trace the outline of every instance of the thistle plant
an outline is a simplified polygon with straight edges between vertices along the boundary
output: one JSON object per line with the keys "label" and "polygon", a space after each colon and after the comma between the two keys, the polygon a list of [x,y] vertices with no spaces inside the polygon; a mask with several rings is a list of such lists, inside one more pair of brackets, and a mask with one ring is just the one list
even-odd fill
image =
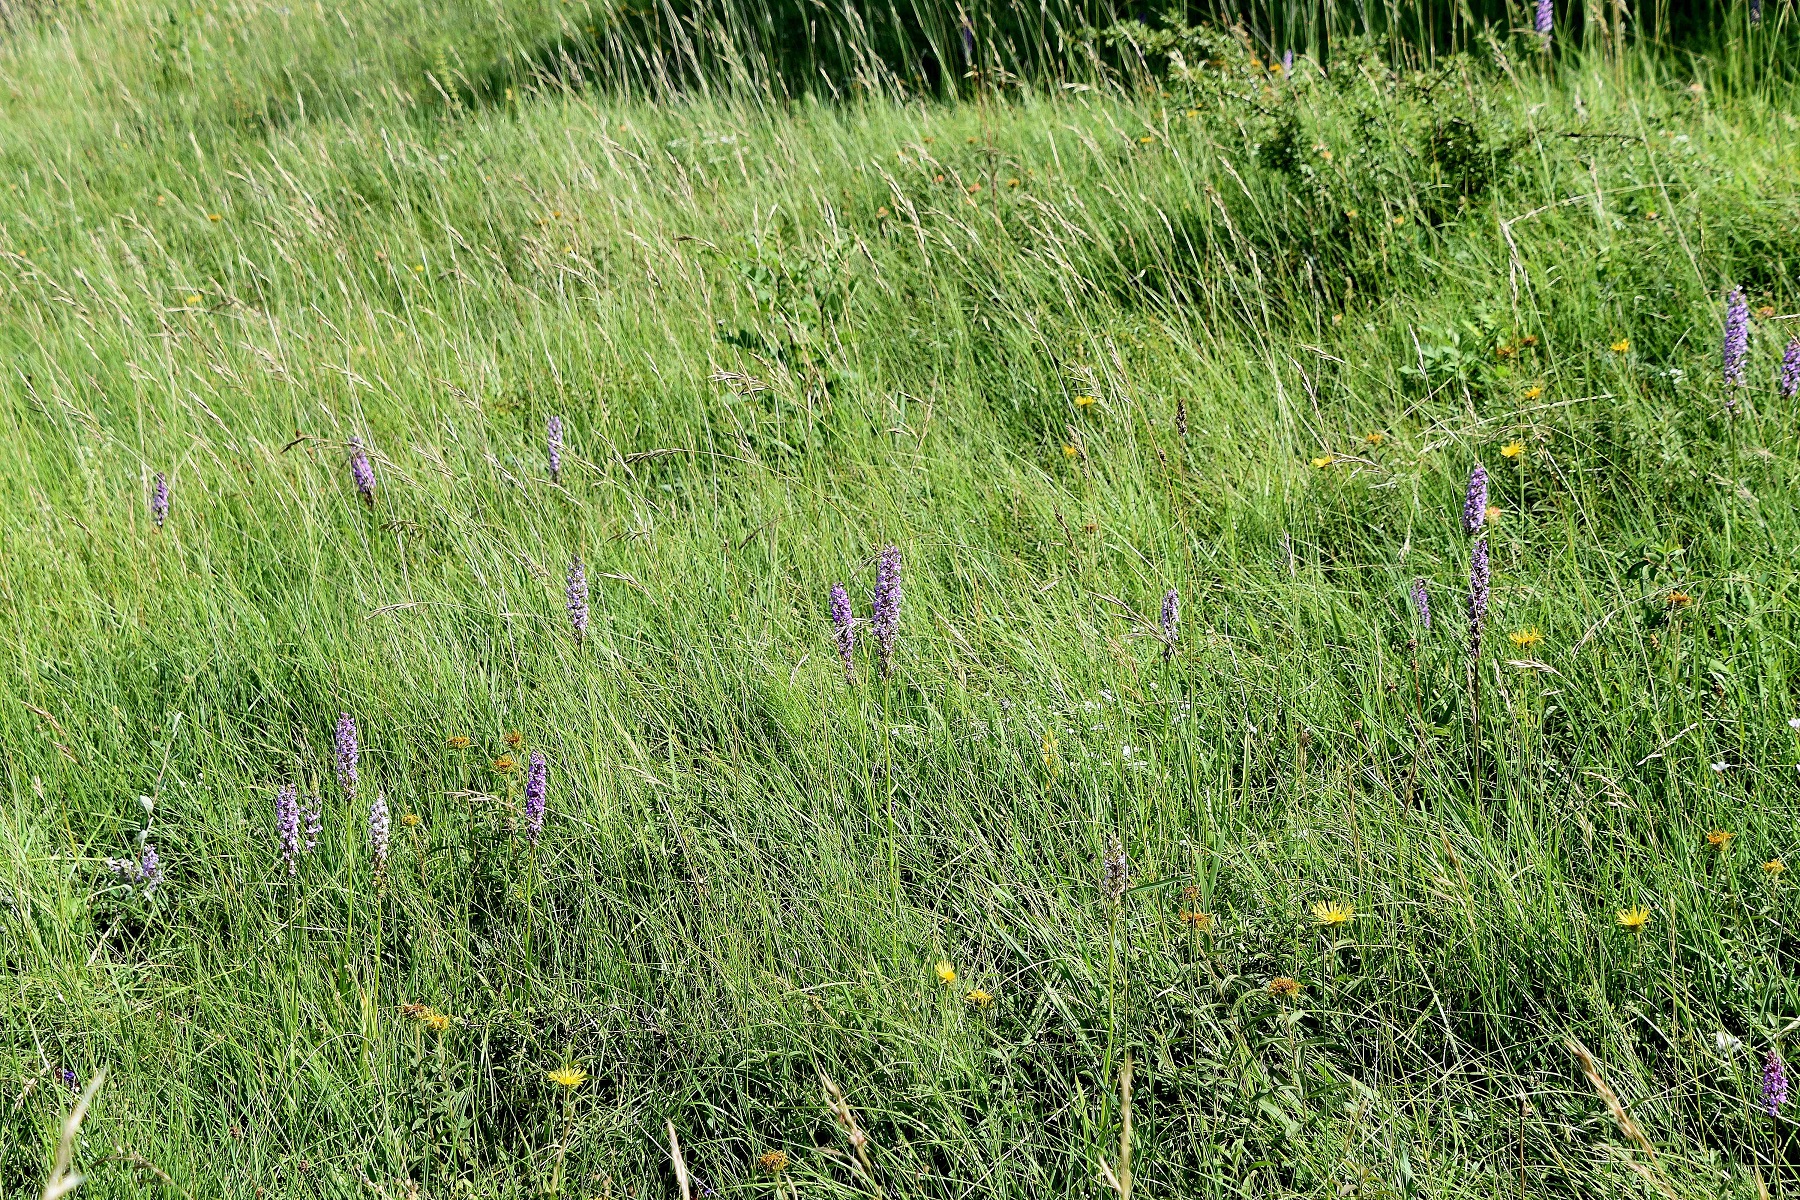
{"label": "thistle plant", "polygon": [[834,629],[834,638],[843,667],[846,684],[854,684],[853,658],[854,642],[854,620],[852,606],[846,589],[842,583],[834,583],[830,590],[830,614]]}
{"label": "thistle plant", "polygon": [[566,606],[575,641],[578,645],[583,642],[589,621],[588,600],[588,586],[585,572],[581,559],[577,557],[572,560],[567,576],[566,591]]}
{"label": "thistle plant", "polygon": [[1179,608],[1179,599],[1177,590],[1172,588],[1166,594],[1163,600],[1160,617],[1160,628],[1163,641],[1163,657],[1165,662],[1171,660],[1174,654],[1178,636]]}
{"label": "thistle plant", "polygon": [[887,678],[891,674],[894,649],[898,633],[901,598],[900,551],[891,543],[880,552],[877,580],[873,596],[871,627],[877,642],[882,677]]}
{"label": "thistle plant", "polygon": [[[1727,310],[1722,342],[1722,380],[1727,388],[1740,387],[1744,381],[1744,370],[1748,344],[1749,310],[1742,288],[1733,287],[1727,296]],[[1736,398],[1728,395],[1727,404],[1735,410]]]}
{"label": "thistle plant", "polygon": [[337,778],[347,797],[354,797],[358,782],[358,766],[359,758],[358,733],[355,721],[348,713],[340,712],[335,731],[334,746]]}
{"label": "thistle plant", "polygon": [[528,841],[535,846],[541,834],[546,814],[547,766],[546,760],[541,752],[533,751],[529,757],[524,799],[524,812]]}
{"label": "thistle plant", "polygon": [[168,515],[170,494],[169,485],[163,472],[156,472],[150,502],[150,515],[156,527],[160,528],[164,526]]}
{"label": "thistle plant", "polygon": [[360,437],[352,436],[349,441],[350,453],[350,468],[354,484],[361,498],[372,509],[375,502],[375,480],[373,471]]}
{"label": "thistle plant", "polygon": [[562,465],[563,433],[563,421],[559,415],[551,414],[546,419],[546,446],[548,470],[553,481],[559,482]]}

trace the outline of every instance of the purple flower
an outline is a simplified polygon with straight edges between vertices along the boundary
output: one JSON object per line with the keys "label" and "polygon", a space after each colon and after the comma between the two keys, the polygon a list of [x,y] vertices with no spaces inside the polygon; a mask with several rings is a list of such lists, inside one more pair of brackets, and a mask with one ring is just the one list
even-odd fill
{"label": "purple flower", "polygon": [[1484,467],[1478,463],[1471,472],[1463,512],[1463,524],[1465,533],[1472,536],[1481,530],[1485,522],[1488,494],[1487,474]]}
{"label": "purple flower", "polygon": [[79,1095],[80,1089],[78,1078],[76,1074],[71,1068],[63,1067],[57,1073],[57,1079],[70,1090],[71,1095]]}
{"label": "purple flower", "polygon": [[1552,33],[1554,24],[1553,0],[1538,0],[1535,13],[1535,32],[1546,37]]}
{"label": "purple flower", "polygon": [[1294,58],[1294,54],[1291,48],[1284,51],[1282,62],[1282,72],[1284,77],[1291,76],[1293,68]]}
{"label": "purple flower", "polygon": [[1749,309],[1742,289],[1734,287],[1727,295],[1727,314],[1724,328],[1722,352],[1723,383],[1729,387],[1743,384],[1749,325]]}
{"label": "purple flower", "polygon": [[1166,662],[1173,657],[1178,636],[1179,608],[1179,598],[1177,590],[1172,588],[1166,594],[1163,600],[1160,617],[1160,628],[1164,643],[1163,656]]}
{"label": "purple flower", "polygon": [[1771,1116],[1778,1116],[1780,1108],[1788,1101],[1789,1083],[1784,1061],[1778,1051],[1771,1049],[1766,1056],[1762,1076],[1762,1098],[1765,1111]]}
{"label": "purple flower", "polygon": [[161,881],[162,875],[159,857],[154,846],[146,840],[142,848],[138,872],[139,878],[143,885],[144,894],[147,896],[153,892]]}
{"label": "purple flower", "polygon": [[1789,341],[1783,356],[1780,383],[1781,394],[1785,400],[1793,400],[1800,391],[1800,336]]}
{"label": "purple flower", "polygon": [[890,544],[882,550],[879,557],[877,579],[872,601],[872,630],[877,640],[882,677],[886,678],[891,673],[893,652],[899,629],[899,615],[902,595],[900,577],[900,553],[897,547]]}
{"label": "purple flower", "polygon": [[553,414],[547,417],[546,426],[546,438],[548,470],[553,481],[559,481],[562,464],[563,434],[563,422],[560,416]]}
{"label": "purple flower", "polygon": [[282,786],[278,791],[275,804],[279,850],[290,877],[297,872],[298,859],[302,852],[300,837],[300,816],[296,785],[288,784]]}
{"label": "purple flower", "polygon": [[314,803],[310,808],[301,806],[300,815],[303,821],[303,851],[311,854],[316,848],[322,827],[322,802],[315,795]]}
{"label": "purple flower", "polygon": [[542,831],[546,813],[547,763],[541,752],[533,751],[529,756],[524,805],[528,840],[535,846]]}
{"label": "purple flower", "polygon": [[335,729],[335,752],[337,777],[347,796],[354,797],[358,781],[358,762],[359,756],[357,727],[353,718],[347,713],[341,712]]}
{"label": "purple flower", "polygon": [[350,469],[357,490],[363,501],[372,508],[375,502],[375,478],[360,436],[352,436],[349,441],[350,451]]}
{"label": "purple flower", "polygon": [[1431,614],[1426,584],[1424,578],[1415,578],[1410,591],[1410,595],[1413,606],[1420,622],[1427,631],[1431,628]]}
{"label": "purple flower", "polygon": [[371,806],[369,817],[369,834],[371,849],[378,873],[385,870],[389,853],[391,828],[389,810],[384,796],[380,792]]}
{"label": "purple flower", "polygon": [[834,583],[830,590],[830,614],[833,624],[838,652],[843,663],[846,684],[854,684],[853,660],[854,638],[854,620],[852,607],[846,588],[840,583]]}
{"label": "purple flower", "polygon": [[576,642],[580,644],[584,639],[588,624],[588,586],[584,568],[580,558],[576,557],[572,562],[568,572],[566,590],[566,606]]}
{"label": "purple flower", "polygon": [[165,524],[169,509],[169,486],[165,475],[161,472],[156,472],[150,504],[150,511],[153,522],[159,529]]}
{"label": "purple flower", "polygon": [[1491,576],[1487,541],[1483,539],[1475,543],[1472,549],[1468,606],[1470,626],[1470,656],[1472,660],[1479,656],[1482,626],[1488,608]]}

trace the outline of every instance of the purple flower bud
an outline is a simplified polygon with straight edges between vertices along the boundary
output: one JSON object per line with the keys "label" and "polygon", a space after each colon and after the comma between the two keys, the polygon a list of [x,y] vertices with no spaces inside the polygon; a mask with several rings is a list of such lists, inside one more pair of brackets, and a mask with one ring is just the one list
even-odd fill
{"label": "purple flower bud", "polygon": [[358,763],[359,755],[357,727],[353,718],[347,713],[341,712],[336,726],[335,737],[335,752],[337,777],[347,796],[354,797],[358,781]]}
{"label": "purple flower bud", "polygon": [[1160,628],[1164,643],[1163,654],[1164,660],[1168,661],[1173,657],[1178,637],[1179,609],[1179,598],[1177,590],[1171,588],[1163,599],[1160,617]]}
{"label": "purple flower bud", "polygon": [[1426,584],[1424,578],[1415,578],[1410,591],[1411,601],[1420,622],[1427,631],[1431,628],[1431,614]]}
{"label": "purple flower bud", "polygon": [[524,805],[527,833],[530,843],[535,846],[543,828],[546,811],[547,765],[543,754],[534,750],[529,756]]}
{"label": "purple flower bud", "polygon": [[563,432],[563,421],[559,415],[553,414],[547,417],[546,428],[547,459],[549,472],[553,481],[559,481],[562,467]]}
{"label": "purple flower bud", "polygon": [[1535,13],[1535,32],[1546,37],[1552,33],[1554,24],[1553,0],[1538,0]]}
{"label": "purple flower bud", "polygon": [[165,524],[169,509],[169,486],[165,475],[161,472],[156,472],[150,504],[150,511],[153,522],[159,529]]}
{"label": "purple flower bud", "polygon": [[1771,1049],[1766,1056],[1762,1076],[1762,1098],[1765,1111],[1771,1116],[1778,1116],[1781,1108],[1788,1101],[1789,1083],[1784,1061],[1778,1051]]}
{"label": "purple flower bud", "polygon": [[384,795],[378,792],[377,797],[371,806],[369,817],[369,835],[372,854],[376,864],[377,874],[385,870],[389,854],[391,828],[389,811]]}
{"label": "purple flower bud", "polygon": [[890,544],[882,550],[879,557],[877,579],[873,596],[871,627],[877,641],[882,676],[886,679],[891,673],[894,648],[899,629],[899,617],[901,600],[900,553],[896,546]]}
{"label": "purple flower bud", "polygon": [[1488,545],[1486,539],[1475,542],[1472,550],[1468,607],[1470,627],[1470,660],[1478,659],[1480,647],[1482,626],[1488,608],[1491,578]]}
{"label": "purple flower bud", "polygon": [[76,1074],[71,1068],[63,1067],[57,1073],[57,1078],[70,1091],[71,1095],[79,1095],[80,1089],[78,1078]]}
{"label": "purple flower bud", "polygon": [[1485,468],[1478,463],[1471,472],[1463,512],[1463,524],[1465,533],[1472,536],[1481,530],[1485,522],[1488,499],[1488,483]]}
{"label": "purple flower bud", "polygon": [[349,439],[350,453],[350,468],[354,483],[363,501],[372,508],[375,502],[375,478],[360,437],[354,436]]}
{"label": "purple flower bud", "polygon": [[854,640],[854,620],[852,607],[846,588],[840,583],[834,583],[830,590],[830,615],[834,626],[837,649],[843,664],[846,684],[854,684],[853,658]]}
{"label": "purple flower bud", "polygon": [[1742,289],[1734,287],[1727,295],[1727,313],[1724,329],[1722,353],[1723,382],[1727,386],[1738,386],[1743,384],[1749,325],[1749,309]]}
{"label": "purple flower bud", "polygon": [[1284,51],[1282,61],[1282,72],[1284,77],[1291,76],[1293,70],[1294,54],[1291,48]]}
{"label": "purple flower bud", "polygon": [[584,568],[580,558],[576,557],[572,562],[567,576],[566,606],[575,639],[578,645],[583,641],[588,625],[588,586]]}
{"label": "purple flower bud", "polygon": [[1783,358],[1780,380],[1781,393],[1784,399],[1792,401],[1800,391],[1800,336],[1791,340],[1786,347]]}
{"label": "purple flower bud", "polygon": [[279,851],[290,876],[297,872],[298,859],[302,851],[300,840],[300,816],[296,785],[288,784],[278,789],[275,805]]}
{"label": "purple flower bud", "polygon": [[138,874],[143,887],[144,895],[148,896],[155,890],[162,878],[159,856],[154,846],[146,841],[141,852]]}

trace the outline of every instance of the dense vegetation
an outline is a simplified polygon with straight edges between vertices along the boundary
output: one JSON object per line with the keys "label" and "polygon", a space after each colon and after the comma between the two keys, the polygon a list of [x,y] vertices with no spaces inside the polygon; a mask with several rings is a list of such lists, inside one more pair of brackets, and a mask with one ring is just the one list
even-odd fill
{"label": "dense vegetation", "polygon": [[[0,847],[0,1191],[38,1195],[87,1089],[69,1160],[83,1196],[963,1195],[1752,1197],[1800,1188],[1800,1139],[1768,1089],[1800,1018],[1795,860],[1800,857],[1800,410],[1781,360],[1800,331],[1800,124],[1791,5],[1729,9],[1681,52],[1634,28],[1449,24],[1435,42],[1342,25],[1306,33],[1290,66],[1258,26],[1068,13],[1046,25],[906,20],[856,41],[854,9],[821,20],[804,55],[772,10],[605,10],[521,0],[404,6],[120,1],[13,14],[0,45],[0,643],[6,647]],[[1478,647],[1467,608],[1476,557],[1492,570]],[[831,615],[835,582],[856,614],[848,668]],[[1478,463],[1491,504],[1464,505]]]}

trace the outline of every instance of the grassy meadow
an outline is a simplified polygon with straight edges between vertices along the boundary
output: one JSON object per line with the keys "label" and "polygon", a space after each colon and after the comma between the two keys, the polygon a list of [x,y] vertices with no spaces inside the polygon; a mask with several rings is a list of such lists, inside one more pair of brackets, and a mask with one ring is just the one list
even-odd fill
{"label": "grassy meadow", "polygon": [[[90,0],[4,14],[0,63],[0,1194],[95,1197],[1666,1197],[1800,1197],[1800,1137],[1764,1077],[1799,1041],[1800,690],[1800,409],[1781,359],[1800,329],[1800,122],[1793,6],[1722,10],[1699,42],[1568,25],[1540,40],[1526,6],[1419,41],[1304,40],[1290,68],[1255,26],[972,24],[893,66],[854,11],[585,9],[557,1]],[[885,671],[873,594],[884,546],[899,558],[898,632]],[[837,582],[856,613],[848,678],[830,612]],[[1471,639],[1471,561],[1491,563],[1490,608]],[[1467,533],[1464,492],[1480,463],[1490,505]],[[354,788],[337,745],[346,715],[358,741]],[[1728,380],[1734,288],[1748,326]],[[577,562],[588,589],[579,637],[569,594]],[[782,19],[814,39],[783,58]]]}

